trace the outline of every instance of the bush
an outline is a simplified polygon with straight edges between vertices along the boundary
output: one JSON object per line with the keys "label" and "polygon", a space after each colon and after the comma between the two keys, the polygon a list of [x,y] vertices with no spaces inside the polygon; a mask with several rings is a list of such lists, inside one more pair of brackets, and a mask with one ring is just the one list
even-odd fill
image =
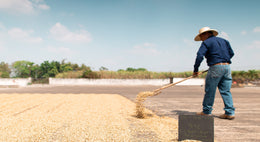
{"label": "bush", "polygon": [[2,78],[9,78],[10,76],[9,72],[0,72],[1,79]]}
{"label": "bush", "polygon": [[244,83],[246,82],[259,80],[260,75],[260,71],[258,70],[250,70],[246,71],[233,71],[232,74],[233,81],[235,81],[239,83]]}
{"label": "bush", "polygon": [[55,77],[56,78],[81,78],[83,75],[83,71],[68,71],[70,72],[65,72],[57,74]]}
{"label": "bush", "polygon": [[49,78],[32,78],[32,84],[49,84]]}
{"label": "bush", "polygon": [[93,70],[85,70],[83,73],[82,77],[85,78],[89,78],[93,79],[100,78],[98,74],[97,73],[92,71]]}

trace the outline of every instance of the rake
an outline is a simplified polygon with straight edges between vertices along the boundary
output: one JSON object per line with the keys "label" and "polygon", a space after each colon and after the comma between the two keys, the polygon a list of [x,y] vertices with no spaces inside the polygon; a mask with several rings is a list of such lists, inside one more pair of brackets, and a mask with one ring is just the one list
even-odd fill
{"label": "rake", "polygon": [[[161,92],[161,90],[168,88],[182,82],[192,78],[196,76],[193,75],[177,82],[166,85],[153,91],[140,92],[137,96],[136,99],[136,117],[139,118],[143,118],[145,117],[143,111],[144,111],[144,107],[143,103],[146,99],[148,97],[159,95]],[[209,70],[205,70],[205,71],[200,72],[196,75],[200,75],[208,71]]]}

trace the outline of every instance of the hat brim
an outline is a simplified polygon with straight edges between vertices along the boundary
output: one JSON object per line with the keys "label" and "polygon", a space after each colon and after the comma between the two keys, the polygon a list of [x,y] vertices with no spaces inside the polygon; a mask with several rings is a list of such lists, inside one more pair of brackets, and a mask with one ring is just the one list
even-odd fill
{"label": "hat brim", "polygon": [[213,29],[209,29],[211,30],[207,30],[203,32],[198,34],[194,39],[196,41],[201,41],[200,35],[206,32],[212,31],[214,36],[217,36],[218,34],[217,30]]}

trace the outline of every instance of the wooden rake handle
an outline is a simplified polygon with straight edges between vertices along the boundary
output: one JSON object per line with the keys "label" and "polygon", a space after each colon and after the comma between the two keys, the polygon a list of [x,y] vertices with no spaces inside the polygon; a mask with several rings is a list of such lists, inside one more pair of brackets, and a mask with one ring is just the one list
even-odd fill
{"label": "wooden rake handle", "polygon": [[[182,82],[192,78],[196,76],[191,75],[193,76],[191,76],[177,82],[166,85],[153,91],[155,93],[159,93],[159,91],[160,91],[167,88],[175,85]],[[208,71],[209,70],[204,70],[206,71],[199,72],[198,75],[200,75]]]}

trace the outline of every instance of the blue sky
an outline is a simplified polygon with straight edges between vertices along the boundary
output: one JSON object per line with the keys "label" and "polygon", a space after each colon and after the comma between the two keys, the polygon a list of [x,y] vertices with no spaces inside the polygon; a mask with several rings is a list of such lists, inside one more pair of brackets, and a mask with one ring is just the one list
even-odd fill
{"label": "blue sky", "polygon": [[[128,67],[141,68],[145,68],[151,71],[170,71],[175,72],[188,71],[192,71],[195,60],[196,54],[201,42],[195,42],[194,38],[198,33],[199,29],[203,27],[208,26],[219,31],[219,36],[229,40],[235,54],[232,65],[232,70],[239,70],[260,69],[260,8],[259,10],[260,1],[256,0],[224,0],[212,1],[200,0],[201,1],[190,0],[81,0],[0,0],[0,60],[11,64],[15,61],[22,60],[27,60],[39,64],[46,60],[51,61],[61,61],[64,59],[69,62],[88,65],[94,70],[98,70],[102,66],[112,70],[125,69]],[[204,60],[199,70],[208,69]]]}

